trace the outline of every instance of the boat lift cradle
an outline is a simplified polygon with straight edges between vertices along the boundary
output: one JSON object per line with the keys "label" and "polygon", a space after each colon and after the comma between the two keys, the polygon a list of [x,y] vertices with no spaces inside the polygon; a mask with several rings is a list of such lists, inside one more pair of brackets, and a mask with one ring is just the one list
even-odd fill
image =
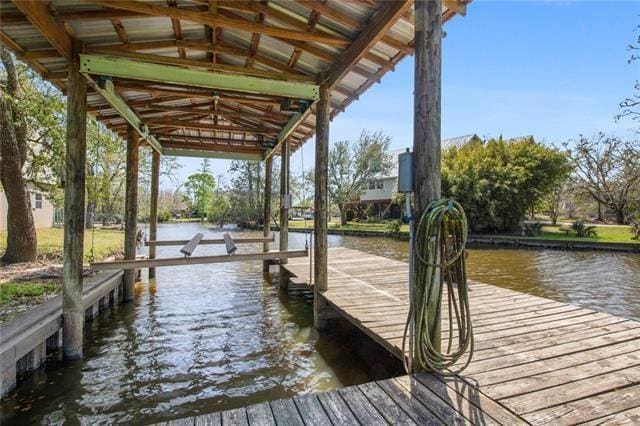
{"label": "boat lift cradle", "polygon": [[[197,234],[190,240],[160,241],[148,241],[144,245],[151,245],[164,246],[186,244],[181,250],[185,257],[155,259],[125,260],[106,262],[91,262],[91,270],[96,271],[141,268],[152,268],[156,267],[235,262],[257,260],[278,260],[287,258],[308,257],[308,249],[281,251],[275,251],[241,254],[235,254],[237,248],[235,243],[243,243],[270,242],[274,241],[274,237],[258,238],[250,238],[233,240],[227,232],[223,239],[211,240],[202,240],[202,234]],[[190,257],[198,244],[225,244],[228,255],[200,256]]]}

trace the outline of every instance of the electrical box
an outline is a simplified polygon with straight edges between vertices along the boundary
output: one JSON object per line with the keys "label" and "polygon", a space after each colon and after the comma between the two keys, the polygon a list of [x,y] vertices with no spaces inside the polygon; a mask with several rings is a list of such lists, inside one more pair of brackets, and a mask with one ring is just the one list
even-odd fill
{"label": "electrical box", "polygon": [[290,194],[285,194],[281,196],[281,208],[284,209],[290,209],[292,205],[292,195]]}
{"label": "electrical box", "polygon": [[403,193],[408,193],[414,191],[414,175],[413,154],[407,147],[406,152],[402,153],[398,156],[398,192]]}

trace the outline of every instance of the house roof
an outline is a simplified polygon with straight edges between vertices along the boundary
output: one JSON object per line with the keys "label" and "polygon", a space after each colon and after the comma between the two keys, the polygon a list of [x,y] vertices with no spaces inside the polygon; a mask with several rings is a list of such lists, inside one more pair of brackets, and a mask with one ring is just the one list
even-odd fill
{"label": "house roof", "polygon": [[[72,36],[80,40],[89,58],[81,61],[85,74],[92,82],[88,95],[88,111],[113,131],[124,137],[127,125],[133,119],[148,142],[166,149],[183,149],[223,153],[268,153],[284,139],[288,139],[294,151],[315,133],[314,99],[271,93],[267,90],[247,91],[206,87],[174,79],[188,69],[204,75],[260,79],[263,88],[283,85],[297,93],[323,83],[331,86],[330,113],[333,119],[414,50],[413,5],[411,0],[385,1],[366,0],[350,1],[272,0],[268,2],[233,0],[58,0],[47,1],[0,0],[2,42],[46,79],[64,91],[67,84],[67,60],[70,56]],[[443,23],[464,10],[469,0],[443,0]],[[146,66],[147,78],[132,75],[133,64]],[[102,62],[109,70],[95,70]]]}
{"label": "house roof", "polygon": [[475,140],[482,141],[476,134],[467,134],[469,135],[460,136],[452,138],[442,140],[441,145],[441,150],[451,149],[449,148],[455,147],[459,148]]}

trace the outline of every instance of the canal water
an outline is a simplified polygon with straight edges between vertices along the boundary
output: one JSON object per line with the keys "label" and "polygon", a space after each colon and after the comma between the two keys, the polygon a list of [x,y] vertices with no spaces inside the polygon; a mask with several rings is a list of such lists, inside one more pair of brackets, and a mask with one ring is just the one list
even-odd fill
{"label": "canal water", "polygon": [[[393,363],[384,363],[384,353],[377,353],[358,332],[325,334],[319,335],[314,331],[312,309],[302,296],[290,296],[279,291],[274,280],[262,274],[261,261],[194,266],[158,268],[156,281],[139,283],[135,304],[124,304],[107,312],[87,326],[84,360],[70,364],[49,360],[46,366],[24,380],[13,393],[2,399],[0,423],[5,424],[40,424],[149,423],[227,409],[267,400],[332,389],[382,378],[399,372]],[[640,320],[640,256],[636,254],[497,249],[471,249],[468,263],[469,277],[476,280]],[[330,246],[343,246],[401,260],[407,260],[407,242],[371,237],[330,236]],[[188,239],[199,231],[210,237],[220,237],[223,230],[209,230],[207,225],[191,224],[160,225],[159,239]],[[304,248],[307,236],[300,233],[290,233],[290,248]],[[194,255],[224,254],[222,246],[199,246]],[[176,257],[179,247],[159,247],[158,257]],[[239,245],[238,252],[261,251],[261,244]],[[259,233],[232,231],[235,236],[255,236]]]}

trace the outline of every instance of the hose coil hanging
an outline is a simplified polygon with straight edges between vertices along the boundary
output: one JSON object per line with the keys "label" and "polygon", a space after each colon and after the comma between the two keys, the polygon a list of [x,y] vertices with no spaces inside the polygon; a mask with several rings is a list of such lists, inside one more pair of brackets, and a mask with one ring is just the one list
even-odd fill
{"label": "hose coil hanging", "polygon": [[[408,372],[429,371],[436,371],[446,375],[460,373],[469,363],[473,353],[473,333],[469,305],[465,260],[465,249],[468,229],[466,216],[460,204],[450,199],[441,199],[431,203],[421,216],[415,232],[414,267],[413,278],[413,295],[403,337],[403,353],[406,353],[406,343],[411,337],[408,332],[412,321],[414,332],[413,349],[408,366],[405,356],[405,367]],[[448,339],[446,352],[440,349],[440,313],[443,295],[444,283],[446,283],[448,303]],[[455,370],[450,369],[468,352],[467,359],[461,367]],[[457,341],[457,347],[452,351],[454,337]],[[457,336],[454,335],[454,321],[457,328]]]}

